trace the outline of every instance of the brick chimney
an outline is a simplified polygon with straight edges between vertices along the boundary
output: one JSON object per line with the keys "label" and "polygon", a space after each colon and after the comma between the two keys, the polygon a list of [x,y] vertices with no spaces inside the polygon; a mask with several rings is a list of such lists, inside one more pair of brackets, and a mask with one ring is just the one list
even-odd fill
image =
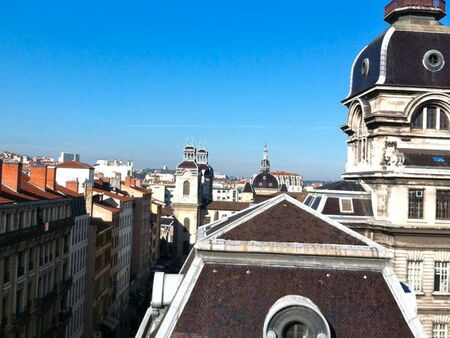
{"label": "brick chimney", "polygon": [[75,181],[67,181],[66,184],[66,188],[68,188],[68,189],[77,193],[79,192],[79,184],[78,180],[73,180]]}
{"label": "brick chimney", "polygon": [[44,190],[46,189],[47,175],[47,167],[45,166],[35,166],[30,168],[31,172],[30,177],[31,184],[32,183],[40,188],[40,189]]}
{"label": "brick chimney", "polygon": [[53,167],[48,166],[50,167],[47,167],[47,171],[46,184],[47,188],[52,189],[50,190],[55,190],[56,184],[56,168],[52,166]]}
{"label": "brick chimney", "polygon": [[131,186],[132,182],[131,184],[132,178],[130,176],[126,176],[124,184],[126,187],[131,187]]}
{"label": "brick chimney", "polygon": [[3,163],[2,169],[3,183],[5,185],[15,191],[18,191],[20,187],[21,174],[22,168],[22,163]]}

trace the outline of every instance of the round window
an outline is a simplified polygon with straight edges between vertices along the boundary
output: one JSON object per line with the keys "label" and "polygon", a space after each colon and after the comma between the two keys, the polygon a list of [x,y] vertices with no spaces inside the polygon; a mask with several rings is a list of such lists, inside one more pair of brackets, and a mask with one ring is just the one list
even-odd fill
{"label": "round window", "polygon": [[439,71],[443,68],[445,64],[445,60],[443,54],[439,51],[435,50],[431,50],[424,54],[423,63],[426,69],[430,71],[435,72]]}
{"label": "round window", "polygon": [[370,62],[368,58],[365,58],[362,63],[361,66],[361,74],[364,76],[368,76],[370,67]]}

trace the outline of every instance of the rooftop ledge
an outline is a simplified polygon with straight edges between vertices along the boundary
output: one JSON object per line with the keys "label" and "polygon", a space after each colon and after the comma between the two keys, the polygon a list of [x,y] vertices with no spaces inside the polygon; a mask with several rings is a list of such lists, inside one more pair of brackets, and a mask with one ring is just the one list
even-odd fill
{"label": "rooftop ledge", "polygon": [[254,241],[249,242],[245,241],[233,241],[218,239],[207,241],[201,241],[194,246],[198,250],[210,251],[231,252],[264,253],[294,255],[333,256],[358,257],[371,258],[394,258],[393,251],[386,248],[381,248],[364,245],[321,244],[299,243],[258,242]]}
{"label": "rooftop ledge", "polygon": [[446,0],[392,0],[385,8],[385,19],[388,23],[392,23],[396,20],[398,16],[404,13],[413,12],[423,14],[428,14],[435,17],[439,19],[443,18],[446,14]]}

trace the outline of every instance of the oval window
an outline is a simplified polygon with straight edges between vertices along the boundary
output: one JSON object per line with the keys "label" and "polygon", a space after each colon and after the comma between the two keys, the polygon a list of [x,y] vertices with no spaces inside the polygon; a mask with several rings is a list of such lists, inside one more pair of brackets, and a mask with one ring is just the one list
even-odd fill
{"label": "oval window", "polygon": [[445,64],[445,60],[443,55],[440,51],[436,50],[431,50],[424,54],[423,63],[426,69],[430,71],[435,72],[439,71],[443,68]]}

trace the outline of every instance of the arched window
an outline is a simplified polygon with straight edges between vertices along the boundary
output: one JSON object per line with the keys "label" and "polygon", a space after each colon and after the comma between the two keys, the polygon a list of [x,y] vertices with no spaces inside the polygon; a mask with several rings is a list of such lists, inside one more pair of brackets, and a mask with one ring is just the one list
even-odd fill
{"label": "arched window", "polygon": [[184,181],[183,186],[183,195],[187,196],[190,195],[190,185],[189,181]]}
{"label": "arched window", "polygon": [[413,129],[432,130],[449,130],[449,122],[448,113],[442,108],[436,105],[428,105],[422,107],[416,111],[412,117],[411,122],[411,126]]}
{"label": "arched window", "polygon": [[300,296],[293,295],[286,296],[278,300],[270,309],[265,319],[263,330],[263,338],[269,338],[275,337],[280,338],[331,338],[331,332],[328,323],[317,306],[310,299]]}
{"label": "arched window", "polygon": [[188,231],[190,230],[190,219],[186,217],[184,220],[183,224],[187,232]]}
{"label": "arched window", "polygon": [[368,130],[365,122],[363,117],[363,113],[361,107],[357,107],[355,111],[354,110],[354,115],[352,125],[352,129],[354,133],[354,137],[355,141],[354,145],[355,155],[355,164],[358,164],[362,162],[367,162],[369,158],[369,153],[368,140],[367,138],[368,134]]}

